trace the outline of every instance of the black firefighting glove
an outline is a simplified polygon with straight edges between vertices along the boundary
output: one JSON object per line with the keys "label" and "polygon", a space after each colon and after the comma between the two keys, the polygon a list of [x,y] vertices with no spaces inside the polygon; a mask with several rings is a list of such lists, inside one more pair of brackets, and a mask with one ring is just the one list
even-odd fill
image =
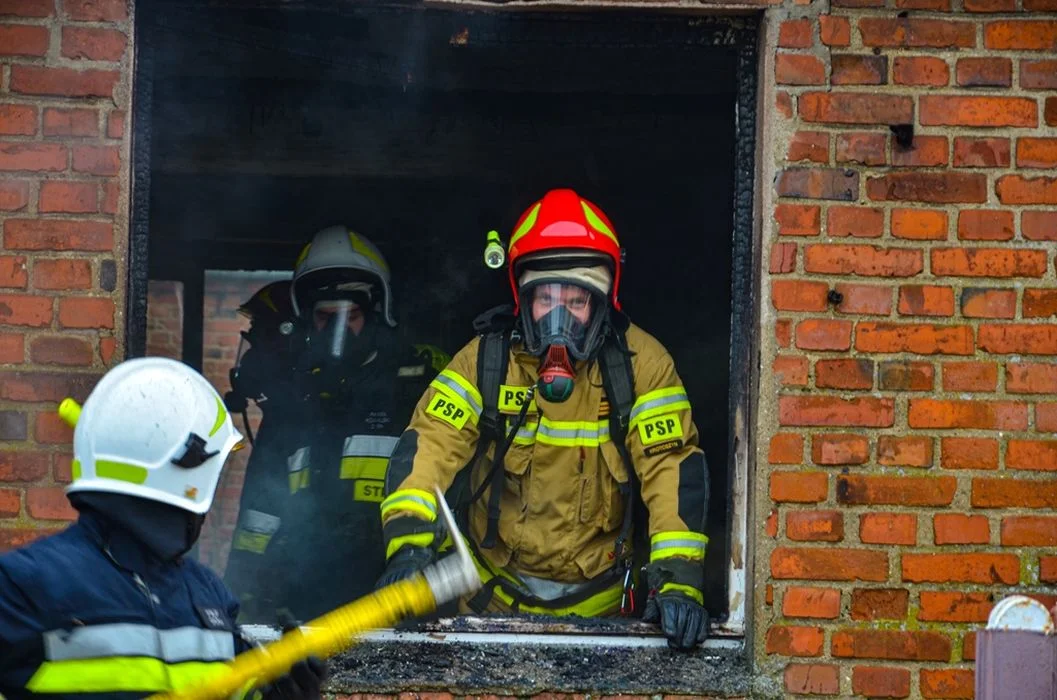
{"label": "black firefighting glove", "polygon": [[643,616],[645,622],[659,623],[671,648],[682,651],[690,651],[707,638],[709,623],[708,611],[693,596],[693,592],[700,593],[703,582],[703,573],[701,563],[679,558],[667,558],[652,562],[645,567],[649,594]]}
{"label": "black firefighting glove", "polygon": [[413,576],[424,569],[435,560],[435,553],[432,548],[409,545],[405,545],[394,554],[389,560],[385,570],[375,586],[376,590]]}
{"label": "black firefighting glove", "polygon": [[[321,687],[328,674],[328,668],[325,660],[312,656],[292,666],[289,673],[278,678],[270,684],[259,689],[261,700],[319,700],[321,696]],[[280,624],[283,634],[295,633],[300,634],[299,623],[286,609],[279,611]]]}

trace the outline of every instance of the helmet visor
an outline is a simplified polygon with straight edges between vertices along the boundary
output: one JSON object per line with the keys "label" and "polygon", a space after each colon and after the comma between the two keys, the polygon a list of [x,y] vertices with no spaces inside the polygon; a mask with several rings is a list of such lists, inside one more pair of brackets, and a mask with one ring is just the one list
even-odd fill
{"label": "helmet visor", "polygon": [[522,288],[522,314],[527,350],[535,354],[541,354],[554,345],[563,345],[575,359],[588,360],[597,348],[602,319],[606,316],[606,300],[596,290],[568,282],[539,280]]}

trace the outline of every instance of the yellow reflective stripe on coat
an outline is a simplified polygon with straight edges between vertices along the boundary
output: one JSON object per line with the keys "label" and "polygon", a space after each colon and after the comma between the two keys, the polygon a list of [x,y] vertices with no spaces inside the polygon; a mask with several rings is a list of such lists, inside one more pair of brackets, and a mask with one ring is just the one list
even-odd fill
{"label": "yellow reflective stripe on coat", "polygon": [[277,516],[253,509],[246,509],[239,515],[239,521],[232,547],[237,550],[246,551],[263,555],[271,539],[278,530],[281,524],[281,519]]}
{"label": "yellow reflective stripe on coat", "polygon": [[481,415],[483,402],[480,393],[472,383],[451,369],[445,369],[431,382],[431,386],[451,397],[461,399],[470,409],[476,418]]}
{"label": "yellow reflective stripe on coat", "polygon": [[631,411],[629,429],[636,426],[638,422],[655,415],[691,408],[684,386],[676,386],[655,390],[638,397]]}
{"label": "yellow reflective stripe on coat", "polygon": [[579,446],[596,447],[602,443],[610,441],[608,420],[602,421],[553,421],[542,417],[536,430],[536,442],[543,444],[574,447]]}
{"label": "yellow reflective stripe on coat", "polygon": [[671,592],[679,592],[697,602],[698,604],[703,605],[703,594],[697,589],[691,586],[673,583],[666,583],[659,589],[658,593],[661,594]]}
{"label": "yellow reflective stripe on coat", "polygon": [[706,554],[709,538],[704,534],[688,531],[670,531],[655,534],[651,539],[650,561],[673,557],[680,557],[695,560],[703,560]]}
{"label": "yellow reflective stripe on coat", "polygon": [[432,545],[435,538],[434,532],[425,532],[393,537],[389,542],[387,546],[386,557],[387,562],[400,548],[406,545],[421,547],[428,547]]}
{"label": "yellow reflective stripe on coat", "polygon": [[380,481],[384,480],[389,458],[394,450],[399,438],[391,436],[354,435],[347,438],[344,443],[340,474],[340,479],[370,479]]}
{"label": "yellow reflective stripe on coat", "polygon": [[26,685],[26,689],[35,693],[62,693],[155,692],[181,689],[227,671],[229,663],[221,661],[210,662],[190,661],[175,663],[167,663],[159,659],[144,657],[110,657],[43,662]]}
{"label": "yellow reflective stripe on coat", "polygon": [[386,518],[392,511],[407,511],[415,514],[430,522],[435,521],[437,516],[437,503],[434,495],[425,491],[414,489],[403,489],[394,492],[382,502],[380,510],[381,518]]}

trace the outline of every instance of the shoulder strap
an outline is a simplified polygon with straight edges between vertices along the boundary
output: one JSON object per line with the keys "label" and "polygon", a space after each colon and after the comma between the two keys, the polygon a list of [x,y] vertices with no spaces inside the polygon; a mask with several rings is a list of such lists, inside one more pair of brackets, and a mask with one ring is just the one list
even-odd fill
{"label": "shoulder strap", "polygon": [[599,357],[603,385],[609,405],[610,438],[616,447],[629,475],[628,483],[620,485],[625,497],[624,521],[616,543],[615,559],[619,565],[625,552],[625,545],[631,533],[633,521],[634,500],[639,490],[634,465],[626,445],[631,412],[635,399],[633,372],[631,365],[631,352],[627,345],[623,329],[614,328],[602,346]]}
{"label": "shoulder strap", "polygon": [[479,423],[482,440],[496,440],[502,436],[498,403],[500,387],[505,380],[508,366],[509,350],[509,334],[505,329],[482,334],[478,350],[477,367],[477,387],[482,399],[482,412]]}

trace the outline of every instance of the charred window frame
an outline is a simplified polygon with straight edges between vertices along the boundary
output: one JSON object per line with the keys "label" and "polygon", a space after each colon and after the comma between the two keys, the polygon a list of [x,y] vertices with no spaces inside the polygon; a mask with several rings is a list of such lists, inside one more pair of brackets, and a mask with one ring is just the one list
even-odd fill
{"label": "charred window frame", "polygon": [[[756,171],[757,91],[759,15],[700,17],[686,20],[701,30],[692,40],[700,45],[737,48],[737,86],[733,222],[732,297],[728,445],[729,497],[728,617],[713,627],[713,639],[698,653],[672,658],[652,625],[594,622],[579,624],[562,621],[461,617],[425,622],[413,630],[379,632],[338,660],[333,687],[380,692],[434,688],[467,692],[504,692],[524,694],[554,689],[652,693],[661,688],[669,692],[746,694],[748,690],[748,650],[743,641],[750,629],[751,555],[748,544],[749,488],[757,359],[757,250],[754,195]],[[129,357],[142,356],[146,348],[149,223],[151,193],[152,33],[145,13],[137,12],[132,137],[132,184],[126,338]],[[201,308],[203,272],[209,263],[192,255],[173,264],[171,277],[184,282],[189,309]],[[184,356],[193,366],[202,353],[202,314],[189,313],[184,320]],[[265,640],[274,632],[260,627],[253,632]]]}

